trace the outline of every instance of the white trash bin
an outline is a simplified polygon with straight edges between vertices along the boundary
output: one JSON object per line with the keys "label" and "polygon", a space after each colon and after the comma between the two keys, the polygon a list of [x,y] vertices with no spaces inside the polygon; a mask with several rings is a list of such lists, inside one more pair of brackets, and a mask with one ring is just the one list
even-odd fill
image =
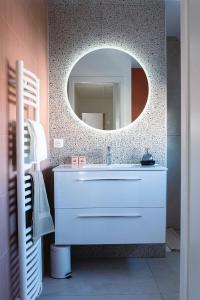
{"label": "white trash bin", "polygon": [[71,276],[71,250],[70,246],[63,246],[52,244],[51,245],[51,277],[56,278],[70,278]]}

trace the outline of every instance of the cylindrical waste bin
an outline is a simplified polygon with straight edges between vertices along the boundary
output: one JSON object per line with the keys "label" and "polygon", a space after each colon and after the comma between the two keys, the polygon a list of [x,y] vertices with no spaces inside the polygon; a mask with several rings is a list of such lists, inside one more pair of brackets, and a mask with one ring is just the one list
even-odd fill
{"label": "cylindrical waste bin", "polygon": [[51,277],[56,278],[69,278],[71,274],[71,250],[70,246],[66,246],[51,244]]}

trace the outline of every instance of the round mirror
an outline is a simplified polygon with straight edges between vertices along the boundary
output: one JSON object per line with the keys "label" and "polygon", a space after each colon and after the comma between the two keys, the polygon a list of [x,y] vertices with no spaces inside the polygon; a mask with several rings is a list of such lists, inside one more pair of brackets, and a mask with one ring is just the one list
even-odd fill
{"label": "round mirror", "polygon": [[93,51],[87,54],[76,63],[71,72],[68,81],[68,96],[71,107],[77,116],[88,125],[92,127],[104,130],[113,130],[121,128],[128,125],[135,120],[142,112],[146,104],[148,96],[148,81],[145,72],[139,63],[133,57],[126,53],[116,49],[105,48]]}

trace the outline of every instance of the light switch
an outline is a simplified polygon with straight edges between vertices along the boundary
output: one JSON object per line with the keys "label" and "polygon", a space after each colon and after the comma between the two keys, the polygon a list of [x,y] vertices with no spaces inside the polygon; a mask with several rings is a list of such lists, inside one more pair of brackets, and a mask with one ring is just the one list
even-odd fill
{"label": "light switch", "polygon": [[60,138],[61,139],[55,139],[53,140],[53,144],[54,148],[63,148],[64,144],[64,140]]}

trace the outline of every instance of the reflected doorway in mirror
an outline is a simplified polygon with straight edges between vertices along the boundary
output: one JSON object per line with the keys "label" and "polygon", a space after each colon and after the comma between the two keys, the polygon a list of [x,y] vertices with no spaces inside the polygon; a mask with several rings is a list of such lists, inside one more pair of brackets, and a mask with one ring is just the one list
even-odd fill
{"label": "reflected doorway in mirror", "polygon": [[[91,127],[106,130],[114,130],[122,128],[130,124],[137,119],[144,109],[148,100],[149,89],[147,77],[145,72],[140,64],[135,58],[123,51],[111,48],[103,48],[90,52],[77,61],[77,62],[72,69],[68,79],[68,83],[67,87],[69,103],[73,111],[80,120],[84,121],[82,117],[82,113],[94,114],[89,118],[94,120],[92,121],[87,119],[85,123]],[[98,114],[103,114],[104,118],[103,122],[103,126],[97,125],[98,119],[94,121],[95,113],[98,117]]]}

